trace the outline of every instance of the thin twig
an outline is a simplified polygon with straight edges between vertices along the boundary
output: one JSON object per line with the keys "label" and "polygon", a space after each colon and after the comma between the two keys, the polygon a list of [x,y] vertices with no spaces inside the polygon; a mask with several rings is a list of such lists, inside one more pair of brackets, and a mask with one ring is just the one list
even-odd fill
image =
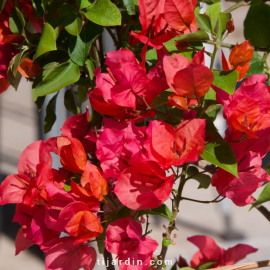
{"label": "thin twig", "polygon": [[255,206],[255,207],[270,223],[270,213],[266,207],[262,205]]}
{"label": "thin twig", "polygon": [[239,2],[229,8],[222,12],[225,13],[229,13],[240,7],[245,6],[249,5],[248,4],[248,2],[243,0]]}
{"label": "thin twig", "polygon": [[267,260],[263,261],[254,262],[239,264],[226,266],[215,268],[211,268],[207,270],[242,270],[255,269],[270,266],[270,260]]}
{"label": "thin twig", "polygon": [[114,41],[114,45],[118,48],[119,43],[116,37],[110,28],[111,27],[105,27],[105,29],[106,29],[113,40]]}
{"label": "thin twig", "polygon": [[105,263],[107,270],[115,270],[115,268],[113,264],[112,266],[113,257],[112,259],[112,254],[110,252],[109,253],[105,247],[104,251],[104,255],[103,253],[104,257]]}

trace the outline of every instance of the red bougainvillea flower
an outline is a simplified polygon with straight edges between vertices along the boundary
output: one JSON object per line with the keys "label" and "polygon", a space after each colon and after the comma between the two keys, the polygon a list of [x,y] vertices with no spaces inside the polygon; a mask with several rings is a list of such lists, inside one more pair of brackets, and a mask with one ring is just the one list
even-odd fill
{"label": "red bougainvillea flower", "polygon": [[249,69],[250,65],[250,61],[253,57],[253,49],[251,45],[249,40],[247,40],[240,44],[237,43],[235,47],[232,50],[229,57],[228,63],[222,50],[222,62],[223,70],[226,71],[232,70],[236,69],[239,74],[239,76],[238,81],[242,81],[243,79],[246,75]]}
{"label": "red bougainvillea flower", "polygon": [[[142,236],[142,229],[141,224],[131,219],[131,217],[126,217],[113,222],[109,225],[106,231],[106,239],[105,241],[106,249],[110,252],[117,255],[119,268],[121,270],[126,270],[130,269],[139,270],[145,270],[151,266],[150,262],[153,252],[157,249],[158,243],[154,240],[148,236]],[[129,260],[129,265],[124,262]]]}
{"label": "red bougainvillea flower", "polygon": [[131,31],[129,38],[129,43],[131,47],[141,42],[157,49],[161,49],[163,47],[163,43],[171,39],[170,35],[167,34],[166,31],[172,29],[164,19],[163,16],[164,11],[163,10],[162,1],[156,0],[139,0],[139,4],[140,14],[139,18],[142,26],[142,30],[137,33]]}
{"label": "red bougainvillea flower", "polygon": [[53,247],[48,250],[47,255],[45,260],[46,270],[77,270],[82,268],[85,270],[92,270],[95,265],[97,256],[94,248],[92,247],[86,246],[82,244],[74,244],[74,239],[71,237],[65,237],[60,239]]}
{"label": "red bougainvillea flower", "polygon": [[197,5],[197,0],[190,1],[188,0],[167,0],[162,2],[164,2],[164,17],[166,21],[171,27],[177,31],[182,32],[189,30],[196,27],[196,21],[194,11]]}
{"label": "red bougainvillea flower", "polygon": [[18,166],[18,174],[14,174],[7,177],[2,183],[0,187],[0,205],[11,203],[23,203],[23,198],[31,181],[35,179],[39,174],[42,164],[46,164],[50,168],[52,163],[52,159],[50,154],[45,145],[42,141],[38,141],[31,144],[24,150],[19,159]]}
{"label": "red bougainvillea flower", "polygon": [[144,127],[140,128],[136,127],[131,121],[127,127],[124,125],[115,121],[107,119],[104,119],[104,128],[102,132],[98,135],[97,144],[97,149],[96,154],[101,163],[101,167],[104,173],[104,177],[107,178],[112,177],[117,178],[120,173],[129,166],[129,161],[134,154],[140,151],[139,147],[142,143],[144,139]]}
{"label": "red bougainvillea flower", "polygon": [[[211,267],[215,268],[221,266],[232,265],[241,260],[245,258],[248,254],[253,253],[257,251],[257,249],[245,244],[239,244],[233,247],[226,250],[218,246],[213,239],[207,236],[199,235],[187,238],[188,240],[199,248],[199,250],[193,256],[190,263],[190,267],[194,269],[201,265],[212,261],[216,261]],[[181,258],[179,267],[185,267],[185,259]]]}
{"label": "red bougainvillea flower", "polygon": [[186,58],[182,56],[177,54],[173,54],[175,58],[168,55],[163,57],[163,64],[167,82],[170,88],[178,95],[182,97],[189,97],[194,96],[199,97],[203,96],[208,92],[213,81],[213,74],[209,68],[205,66],[204,53],[204,49],[198,53],[193,57],[192,63]]}
{"label": "red bougainvillea flower", "polygon": [[150,104],[159,93],[164,90],[163,85],[163,78],[156,72],[156,68],[150,75],[146,74],[145,68],[143,67],[135,57],[134,53],[126,49],[121,49],[118,51],[113,51],[108,53],[105,63],[108,66],[107,73],[101,73],[100,68],[95,71],[97,88],[95,89],[89,94],[90,102],[95,110],[102,114],[112,115],[116,120],[121,121],[129,119],[133,119],[137,121],[142,120],[146,117],[154,117],[155,112],[146,110],[147,106],[146,104]]}
{"label": "red bougainvillea flower", "polygon": [[22,63],[19,65],[18,70],[22,76],[26,77],[27,78],[32,78],[36,77],[41,74],[41,72],[43,68],[38,64],[34,63],[31,59],[25,58],[23,60],[22,58]]}
{"label": "red bougainvillea flower", "polygon": [[217,94],[217,101],[224,106],[224,111],[223,115],[227,121],[228,126],[233,128],[246,134],[246,138],[257,138],[256,132],[260,130],[268,128],[270,125],[270,94],[267,87],[265,83],[266,78],[265,75],[252,75],[239,87],[233,95],[231,95],[222,90],[218,88],[213,86]]}
{"label": "red bougainvillea flower", "polygon": [[87,241],[98,236],[103,232],[103,228],[98,220],[97,216],[91,212],[87,204],[80,202],[74,202],[70,203],[62,209],[57,220],[53,221],[52,219],[46,224],[49,228],[53,228],[56,231],[61,232],[65,232],[72,236],[77,237],[73,240],[75,244]]}
{"label": "red bougainvillea flower", "polygon": [[102,201],[104,196],[108,194],[108,184],[102,173],[99,168],[89,162],[87,162],[83,173],[81,179],[81,183],[82,187],[88,191],[92,192],[93,195],[100,201]]}
{"label": "red bougainvillea flower", "polygon": [[53,137],[45,141],[47,149],[51,152],[53,152],[59,155],[60,157],[60,161],[63,167],[67,170],[74,173],[82,173],[84,170],[87,160],[87,156],[85,152],[84,148],[82,144],[79,140],[75,138],[59,137]]}
{"label": "red bougainvillea flower", "polygon": [[147,129],[147,138],[142,146],[146,149],[147,154],[145,155],[147,160],[151,160],[156,161],[159,165],[165,169],[169,169],[171,165],[181,165],[188,161],[198,161],[198,156],[202,154],[204,150],[205,132],[205,119],[194,119],[192,120],[186,120],[179,124],[176,129],[172,126],[162,121],[151,121]]}
{"label": "red bougainvillea flower", "polygon": [[250,204],[254,201],[252,194],[266,181],[270,181],[270,176],[261,168],[262,162],[260,155],[253,152],[240,152],[238,153],[235,149],[235,154],[237,159],[238,167],[238,178],[220,168],[219,167],[218,172],[213,175],[212,180],[212,185],[216,187],[218,192],[221,196],[226,197],[232,200],[236,205],[240,206],[244,206]]}
{"label": "red bougainvillea flower", "polygon": [[89,109],[87,109],[85,113],[78,114],[68,118],[64,123],[61,129],[62,132],[62,136],[70,138],[75,138],[79,140],[82,144],[84,148],[87,153],[91,153],[96,150],[95,149],[95,144],[92,140],[91,138],[96,136],[95,135],[95,131],[92,129],[88,129],[89,120],[90,116],[89,113]]}
{"label": "red bougainvillea flower", "polygon": [[174,178],[174,174],[168,177],[167,178],[165,172],[157,165],[159,164],[145,162],[144,165],[149,170],[141,169],[140,171],[140,166],[133,166],[126,169],[120,174],[118,178],[115,186],[114,191],[117,196],[122,203],[124,205],[134,210],[141,210],[155,208],[159,206],[169,198],[173,185]]}

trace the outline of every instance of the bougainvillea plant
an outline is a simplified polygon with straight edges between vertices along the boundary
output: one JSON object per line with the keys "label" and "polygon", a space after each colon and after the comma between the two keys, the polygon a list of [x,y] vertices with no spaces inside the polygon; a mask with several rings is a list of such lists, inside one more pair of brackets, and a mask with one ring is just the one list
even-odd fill
{"label": "bougainvillea plant", "polygon": [[[90,270],[95,267],[98,251],[109,263],[106,269],[115,269],[113,257],[117,259],[120,270],[165,269],[164,261],[174,241],[172,233],[176,228],[177,217],[181,201],[188,200],[197,203],[217,203],[226,198],[231,199],[236,206],[250,205],[258,210],[270,221],[269,212],[262,204],[270,199],[269,169],[262,169],[262,159],[270,150],[270,89],[267,82],[270,72],[266,61],[270,50],[270,6],[260,0],[235,1],[229,9],[222,11],[219,0],[112,0],[0,0],[0,93],[6,91],[10,85],[17,89],[22,76],[32,83],[32,97],[40,110],[47,95],[56,93],[47,103],[44,131],[49,132],[56,119],[55,109],[58,92],[65,91],[65,107],[75,115],[68,118],[61,129],[61,136],[31,143],[21,154],[18,164],[18,172],[7,177],[0,186],[0,205],[16,203],[16,212],[13,221],[22,224],[15,241],[17,254],[35,244],[46,254],[46,270]],[[188,264],[181,254],[172,269],[185,267],[200,269],[234,264],[257,249],[242,243],[226,250],[220,247],[208,236],[197,235],[187,239],[199,248]],[[250,6],[244,25],[244,33],[247,40],[239,44],[229,44],[223,42],[235,28],[230,12],[243,6]],[[199,188],[215,187],[219,197],[202,201],[181,196],[184,188],[189,179],[196,179],[200,184]],[[151,237],[148,215],[160,215],[168,219],[161,244]],[[227,124],[226,136],[222,138],[215,126],[214,121],[221,108]],[[103,31],[107,31],[114,42],[115,50],[104,53],[102,35]],[[59,156],[62,168],[52,168],[52,153]],[[81,112],[82,102],[90,100],[91,109]],[[266,185],[260,196],[255,199],[253,194],[261,185]],[[222,70],[216,69],[214,64],[218,50]],[[225,57],[221,47],[231,48],[229,59]],[[171,199],[173,204],[171,209],[164,203]],[[210,56],[210,65],[206,64],[205,55]]]}

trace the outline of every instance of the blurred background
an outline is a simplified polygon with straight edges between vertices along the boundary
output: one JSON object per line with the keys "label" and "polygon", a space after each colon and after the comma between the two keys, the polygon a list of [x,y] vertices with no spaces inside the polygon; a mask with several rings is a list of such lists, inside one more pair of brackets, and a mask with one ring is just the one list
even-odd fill
{"label": "blurred background", "polygon": [[[218,245],[226,249],[239,243],[249,244],[260,250],[256,253],[249,255],[243,262],[247,262],[263,260],[270,260],[270,224],[255,208],[249,212],[249,206],[243,207],[236,207],[227,198],[220,203],[208,205],[185,201],[181,202],[180,212],[178,216],[177,225],[178,231],[174,231],[178,235],[175,246],[170,246],[166,259],[175,261],[180,255],[189,261],[197,248],[186,240],[189,236],[198,235],[207,235],[215,239]],[[64,107],[63,100],[65,89],[61,90],[57,99],[57,120],[51,132],[43,136],[43,121],[45,114],[46,103],[40,113],[37,109],[31,95],[31,84],[22,79],[17,92],[10,88],[0,96],[0,182],[9,174],[17,173],[17,165],[20,154],[29,144],[37,140],[60,135],[60,128],[69,114]],[[44,256],[38,247],[32,247],[29,251],[25,251],[15,257],[15,248],[14,241],[19,225],[11,222],[15,209],[14,205],[0,206],[0,270],[44,270]],[[235,31],[224,41],[232,44],[244,42],[243,29],[243,22],[249,7],[242,7],[232,12],[235,27]],[[213,200],[217,195],[215,189],[210,187],[206,190],[197,189],[198,183],[191,179],[185,187],[183,196],[195,198],[199,200]],[[149,228],[153,230],[150,236],[161,244],[162,240],[163,225],[168,225],[168,221],[160,217],[150,217],[151,224]],[[103,38],[105,51],[114,50],[113,42],[105,31]],[[221,114],[216,121],[216,125],[222,135],[226,127]],[[233,2],[222,2],[223,10],[234,4]],[[220,65],[221,55],[217,55],[216,66]],[[205,50],[212,51],[211,45],[207,45]],[[228,59],[229,50],[223,49]],[[263,164],[268,164],[270,161],[267,157]],[[255,198],[260,194],[261,188],[255,194]],[[105,269],[101,266],[96,266],[95,269]],[[53,166],[57,167],[59,163],[55,161]],[[270,209],[270,203],[264,205]],[[156,254],[160,253],[158,248]]]}

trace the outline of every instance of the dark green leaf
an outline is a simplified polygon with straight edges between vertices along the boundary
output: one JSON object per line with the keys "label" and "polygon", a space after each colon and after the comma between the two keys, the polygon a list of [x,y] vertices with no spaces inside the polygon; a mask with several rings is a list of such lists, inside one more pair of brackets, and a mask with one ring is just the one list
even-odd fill
{"label": "dark green leaf", "polygon": [[121,25],[121,14],[117,7],[109,0],[97,0],[97,2],[89,7],[85,15],[88,19],[97,24],[104,26],[110,26]]}
{"label": "dark green leaf", "polygon": [[98,250],[100,254],[104,254],[105,244],[104,240],[106,237],[106,229],[104,229],[104,230],[97,238],[96,237],[97,241]]}
{"label": "dark green leaf", "polygon": [[214,16],[218,14],[219,14],[219,13],[221,10],[221,6],[220,2],[216,2],[218,3],[215,3],[209,6],[206,10],[206,14],[212,18]]}
{"label": "dark green leaf", "polygon": [[103,118],[103,116],[96,111],[94,109],[90,117],[88,127],[89,128],[99,125],[101,125]]}
{"label": "dark green leaf", "polygon": [[151,107],[156,107],[169,102],[168,97],[169,96],[174,92],[170,89],[167,90],[162,92],[153,100],[153,101],[151,105]]}
{"label": "dark green leaf", "polygon": [[200,185],[199,185],[198,189],[202,188],[207,189],[209,186],[211,182],[211,179],[209,175],[203,174],[199,174],[199,171],[197,167],[193,166],[189,166],[188,169],[187,174],[188,172],[188,177],[190,177],[190,178],[198,181]]}
{"label": "dark green leaf", "polygon": [[74,83],[79,80],[80,74],[79,68],[78,65],[77,65],[72,62],[65,62],[50,69],[44,77],[43,79],[37,86],[34,90],[33,97],[35,98],[34,100],[39,96],[44,96],[58,91],[62,88],[73,83]]}
{"label": "dark green leaf", "polygon": [[7,1],[8,0],[0,0],[0,13],[1,13]]}
{"label": "dark green leaf", "polygon": [[175,263],[170,270],[177,270],[178,269],[177,264],[178,263]]}
{"label": "dark green leaf", "polygon": [[199,186],[198,189],[202,189],[200,188],[206,189],[210,186],[211,182],[211,177],[209,175],[203,174],[197,174],[199,175],[195,175],[195,176],[191,178],[199,182]]}
{"label": "dark green leaf", "polygon": [[251,208],[249,209],[253,209],[252,208],[264,203],[270,201],[270,183],[268,183],[263,190],[259,196],[259,198],[253,203]]}
{"label": "dark green leaf", "polygon": [[58,94],[58,93],[54,95],[49,102],[46,108],[46,115],[44,121],[44,134],[48,133],[50,131],[56,120],[55,107],[56,109],[56,101]]}
{"label": "dark green leaf", "polygon": [[171,246],[171,240],[166,238],[163,238],[162,245],[168,247],[170,244]]}
{"label": "dark green leaf", "polygon": [[9,27],[12,33],[17,34],[23,34],[25,25],[25,21],[23,16],[19,9],[16,6],[12,11],[12,12],[9,18]]}
{"label": "dark green leaf", "polygon": [[50,5],[48,9],[47,15],[46,18],[47,22],[51,22],[52,19],[53,21],[56,17],[58,12],[58,8],[64,4],[67,0],[54,0]]}
{"label": "dark green leaf", "polygon": [[270,176],[270,163],[269,163],[266,168],[267,175],[268,173]]}
{"label": "dark green leaf", "polygon": [[44,0],[32,0],[33,4],[33,6],[41,17],[44,17],[44,11],[45,9],[44,4]]}
{"label": "dark green leaf", "polygon": [[231,20],[232,17],[230,13],[219,13],[218,16],[218,18],[216,22],[214,30],[217,35],[218,39],[221,40],[226,30],[226,26],[227,22]]}
{"label": "dark green leaf", "polygon": [[193,166],[189,166],[187,172],[188,177],[189,177],[195,174],[199,173],[199,171],[197,167]]}
{"label": "dark green leaf", "polygon": [[[197,268],[196,266],[196,270],[204,270],[211,267],[211,266],[217,262],[218,261],[209,261],[211,262],[207,262],[203,264],[198,266]],[[182,267],[181,269],[183,269]]]}
{"label": "dark green leaf", "polygon": [[82,29],[83,23],[83,19],[81,13],[80,13],[76,16],[74,16],[68,19],[64,22],[65,28],[71,35],[75,36],[79,35]]}
{"label": "dark green leaf", "polygon": [[139,216],[146,215],[146,214],[153,215],[158,215],[166,218],[170,220],[170,221],[172,220],[171,213],[171,212],[168,207],[164,204],[162,204],[162,205],[156,208],[152,209],[139,211]]}
{"label": "dark green leaf", "polygon": [[87,87],[80,85],[78,87],[78,95],[79,99],[81,102],[81,103],[85,102],[88,98],[87,95],[88,91]]}
{"label": "dark green leaf", "polygon": [[254,50],[254,55],[252,60],[250,62],[250,67],[245,77],[247,78],[248,77],[252,75],[259,74],[263,74],[264,68],[264,64],[265,62],[259,54],[255,51]]}
{"label": "dark green leaf", "polygon": [[88,21],[83,27],[81,32],[80,35],[71,37],[69,47],[68,49],[69,55],[73,62],[81,66],[83,66],[84,65],[90,50],[92,44],[98,35],[99,36],[103,31],[103,27],[97,25],[90,21]]}
{"label": "dark green leaf", "polygon": [[41,96],[43,97],[38,97],[36,101],[35,102],[36,105],[39,111],[40,111],[44,103],[46,96]]}
{"label": "dark green leaf", "polygon": [[79,79],[75,84],[81,86],[87,86],[92,85],[91,80],[87,77],[83,77]]}
{"label": "dark green leaf", "polygon": [[81,13],[77,11],[77,9],[72,5],[62,5],[58,10],[59,13],[63,19],[63,23],[65,26],[65,28],[70,34],[75,36],[79,35],[82,29],[83,22]]}
{"label": "dark green leaf", "polygon": [[264,3],[261,3],[261,4],[253,6],[250,7],[248,13],[244,22],[244,34],[245,38],[250,40],[252,46],[257,47],[259,47],[268,48],[270,39],[270,6]]}
{"label": "dark green leaf", "polygon": [[195,15],[196,17],[196,22],[199,28],[201,28],[201,29],[206,31],[206,32],[210,33],[212,32],[211,23],[209,16],[202,14],[197,14]]}
{"label": "dark green leaf", "polygon": [[40,56],[50,51],[52,51],[57,50],[56,43],[56,37],[55,32],[53,28],[50,24],[46,22],[44,25],[42,32],[42,34],[34,59],[36,59]]}
{"label": "dark green leaf", "polygon": [[80,113],[80,108],[77,103],[77,97],[76,97],[74,92],[73,89],[70,89],[66,90],[64,98],[64,103],[67,110],[71,112],[75,115]]}
{"label": "dark green leaf", "polygon": [[91,1],[92,2],[94,1],[86,0],[76,0],[76,2],[80,10],[81,10],[91,5]]}
{"label": "dark green leaf", "polygon": [[94,73],[95,67],[92,59],[87,59],[85,63],[88,73],[89,76],[92,81],[94,77]]}
{"label": "dark green leaf", "polygon": [[128,14],[131,15],[136,15],[135,8],[135,1],[133,0],[123,0],[123,5],[124,5],[126,9]]}
{"label": "dark green leaf", "polygon": [[214,78],[213,85],[220,88],[230,94],[233,94],[235,90],[236,83],[239,76],[239,73],[235,70],[231,71],[214,71],[213,74],[214,74]]}
{"label": "dark green leaf", "polygon": [[205,149],[201,157],[207,161],[221,168],[238,177],[237,164],[237,162],[235,156],[231,147],[230,144],[223,140],[220,140],[212,143],[208,143],[205,147]]}

